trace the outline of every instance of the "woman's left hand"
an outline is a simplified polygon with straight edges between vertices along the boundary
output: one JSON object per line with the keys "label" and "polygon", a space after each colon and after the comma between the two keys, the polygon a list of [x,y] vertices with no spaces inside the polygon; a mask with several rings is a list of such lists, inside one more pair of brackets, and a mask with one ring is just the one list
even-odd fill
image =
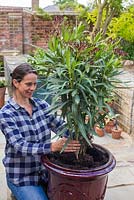
{"label": "woman's left hand", "polygon": [[[63,148],[67,140],[68,139],[64,137],[54,142],[52,142],[51,146],[51,150],[52,152],[61,151]],[[64,152],[74,152],[79,151],[80,147],[80,145],[79,141],[75,140],[70,140],[70,141],[66,146],[64,150]]]}
{"label": "woman's left hand", "polygon": [[79,141],[75,140],[71,140],[67,145],[64,150],[64,152],[74,152],[79,151],[81,145],[80,145]]}

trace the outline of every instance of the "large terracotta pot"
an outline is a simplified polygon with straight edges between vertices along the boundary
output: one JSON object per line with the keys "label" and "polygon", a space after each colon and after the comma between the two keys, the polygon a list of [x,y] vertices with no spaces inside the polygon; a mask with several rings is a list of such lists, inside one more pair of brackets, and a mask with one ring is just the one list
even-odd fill
{"label": "large terracotta pot", "polygon": [[5,95],[6,87],[1,87],[0,90],[0,107],[1,109],[4,105],[5,101]]}
{"label": "large terracotta pot", "polygon": [[60,166],[56,165],[49,161],[48,157],[46,156],[42,157],[42,161],[44,165],[48,170],[49,176],[48,190],[48,194],[49,200],[103,200],[105,195],[107,185],[108,177],[108,173],[114,169],[116,163],[115,159],[111,153],[107,150],[99,145],[96,145],[96,147],[101,149],[102,151],[106,152],[109,158],[108,162],[104,165],[96,168],[93,168],[89,170],[77,170],[67,169]]}

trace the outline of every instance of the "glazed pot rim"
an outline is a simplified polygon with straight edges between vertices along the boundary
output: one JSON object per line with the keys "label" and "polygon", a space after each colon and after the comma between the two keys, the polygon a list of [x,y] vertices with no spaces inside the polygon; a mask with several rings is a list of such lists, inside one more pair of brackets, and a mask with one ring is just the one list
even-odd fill
{"label": "glazed pot rim", "polygon": [[102,145],[95,144],[95,146],[96,146],[103,150],[108,154],[109,158],[108,162],[105,164],[101,166],[93,168],[87,170],[87,169],[80,170],[68,168],[65,168],[61,166],[55,164],[50,161],[47,155],[43,156],[41,159],[44,166],[50,170],[54,171],[52,172],[60,173],[62,175],[66,175],[67,177],[67,175],[71,177],[72,175],[72,177],[76,176],[74,177],[79,177],[81,175],[83,177],[87,178],[100,175],[104,175],[112,171],[116,164],[116,161],[114,157],[111,152],[107,149],[101,146]]}

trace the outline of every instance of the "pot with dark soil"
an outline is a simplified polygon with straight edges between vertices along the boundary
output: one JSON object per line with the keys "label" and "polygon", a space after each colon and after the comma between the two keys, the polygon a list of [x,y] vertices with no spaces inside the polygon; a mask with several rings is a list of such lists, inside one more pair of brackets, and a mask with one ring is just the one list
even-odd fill
{"label": "pot with dark soil", "polygon": [[[115,87],[115,83],[117,79],[116,75],[120,74],[119,68],[121,64],[114,51],[114,45],[117,46],[117,44],[111,42],[103,37],[99,34],[95,37],[93,41],[89,39],[89,31],[86,30],[86,26],[80,23],[76,26],[69,24],[68,26],[65,21],[59,33],[55,35],[50,39],[47,50],[45,50],[44,58],[42,60],[40,67],[44,69],[49,76],[44,77],[47,96],[52,95],[52,101],[47,114],[58,116],[60,110],[61,117],[65,122],[61,129],[57,131],[57,137],[64,137],[64,133],[68,130],[68,136],[61,152],[43,157],[42,160],[48,170],[49,178],[48,194],[50,200],[100,200],[104,199],[108,173],[115,167],[115,160],[110,152],[109,152],[102,147],[93,144],[91,139],[94,133],[95,134],[94,126],[103,122],[107,112],[104,110],[108,107],[105,101],[105,97],[110,95]],[[77,140],[80,144],[80,150],[75,154],[65,154],[63,153],[70,140]],[[60,154],[60,160],[64,160],[63,164],[59,164],[57,158]],[[66,164],[67,158],[72,158]],[[81,163],[86,164],[81,168]],[[68,163],[75,165],[68,166]],[[35,59],[39,59],[37,55]]]}
{"label": "pot with dark soil", "polygon": [[109,151],[104,148],[100,146],[95,144],[93,148],[89,148],[84,157],[78,161],[76,158],[75,154],[71,153],[65,153],[61,154],[57,153],[47,156],[42,157],[42,161],[49,172],[49,173],[48,196],[50,200],[91,200],[103,200],[105,195],[107,185],[108,177],[108,173],[114,169],[115,165],[115,159]]}

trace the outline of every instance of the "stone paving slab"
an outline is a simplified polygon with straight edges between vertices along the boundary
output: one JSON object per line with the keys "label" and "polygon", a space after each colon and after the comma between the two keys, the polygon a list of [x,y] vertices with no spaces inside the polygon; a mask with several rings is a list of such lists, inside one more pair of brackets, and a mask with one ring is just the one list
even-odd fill
{"label": "stone paving slab", "polygon": [[104,200],[134,200],[134,185],[129,185],[127,186],[123,187],[125,186],[118,187],[107,189],[106,193],[105,198]]}
{"label": "stone paving slab", "polygon": [[0,200],[7,200],[8,195],[8,191],[6,186],[5,173],[0,173]]}
{"label": "stone paving slab", "polygon": [[[4,173],[5,172],[4,167],[3,165],[2,160],[4,156],[4,145],[1,145],[0,143],[0,173]],[[1,199],[0,198],[0,200],[1,200]]]}
{"label": "stone paving slab", "polygon": [[133,138],[128,135],[128,134],[123,132],[122,135],[121,139],[118,140],[114,139],[111,138],[110,134],[105,135],[104,139],[103,137],[102,139],[96,136],[95,139],[95,143],[99,144],[103,146],[107,149],[115,156],[116,160],[116,166],[134,166],[134,143]]}
{"label": "stone paving slab", "polygon": [[133,138],[124,132],[123,132],[121,136],[123,136],[118,140],[112,139],[111,134],[105,134],[104,138],[95,137],[95,143],[101,144],[103,146],[112,152],[116,159],[116,165],[115,169],[108,174],[108,183],[106,193],[105,200],[124,200],[128,199],[130,200],[134,200],[134,142]]}
{"label": "stone paving slab", "polygon": [[119,186],[124,185],[124,186],[127,185],[131,185],[133,184],[134,186],[134,166],[132,167],[126,166],[128,167],[124,166],[126,167],[115,167],[115,169],[111,172],[110,172],[108,176],[109,178],[108,183],[108,187],[110,188]]}

